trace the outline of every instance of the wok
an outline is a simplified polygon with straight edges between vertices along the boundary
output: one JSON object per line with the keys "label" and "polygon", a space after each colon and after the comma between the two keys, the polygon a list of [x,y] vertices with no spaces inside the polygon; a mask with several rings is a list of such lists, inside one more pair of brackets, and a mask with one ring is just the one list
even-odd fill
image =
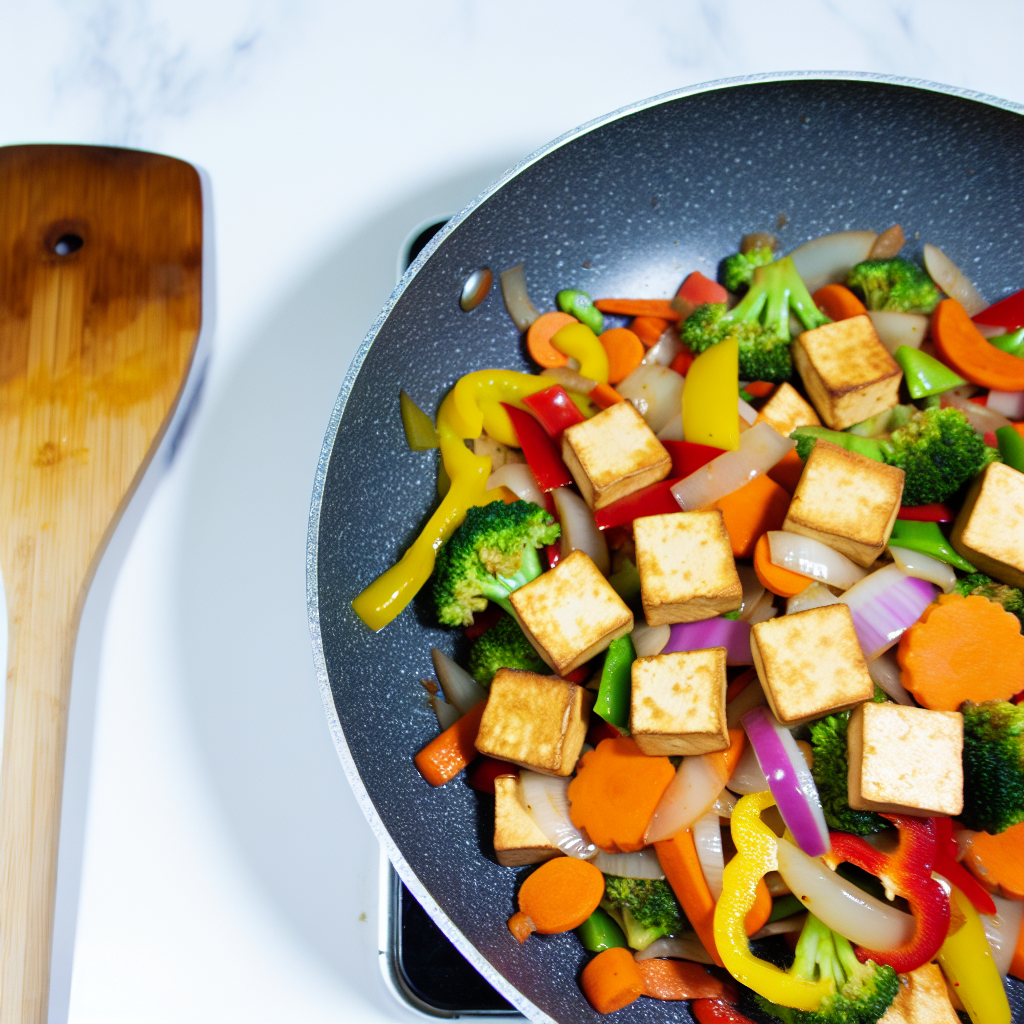
{"label": "wok", "polygon": [[[577,286],[596,296],[669,296],[691,269],[715,276],[717,263],[751,230],[774,230],[785,250],[831,231],[904,225],[913,255],[930,239],[967,271],[990,302],[1020,287],[1024,276],[1024,107],[931,84],[859,75],[757,77],[702,86],[650,99],[572,131],[514,168],[444,228],[417,259],[370,330],[348,373],[328,427],[315,483],[308,537],[307,584],[310,624],[323,698],[337,749],[364,812],[407,886],[467,958],[522,1012],[536,1021],[597,1021],[575,982],[587,956],[573,934],[532,938],[520,949],[506,929],[521,871],[498,866],[491,851],[492,807],[459,780],[434,791],[419,777],[411,758],[438,730],[419,678],[431,675],[430,647],[457,654],[456,632],[437,628],[418,600],[376,635],[355,616],[349,601],[401,555],[433,508],[436,455],[408,451],[399,414],[399,389],[432,413],[460,374],[493,366],[531,370],[497,284],[482,304],[467,314],[457,301],[466,275],[486,264],[496,274],[525,260],[530,295],[541,309],[551,308],[556,290]],[[687,1005],[640,1000],[618,1014],[622,1021],[690,1020]]]}

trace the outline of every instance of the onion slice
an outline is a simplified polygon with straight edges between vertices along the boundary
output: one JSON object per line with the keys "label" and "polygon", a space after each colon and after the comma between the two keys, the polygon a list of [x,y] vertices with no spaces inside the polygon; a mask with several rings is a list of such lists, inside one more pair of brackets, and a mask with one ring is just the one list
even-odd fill
{"label": "onion slice", "polygon": [[738,398],[738,411],[740,416],[747,424],[752,426],[755,422],[757,418],[758,412],[742,398]]}
{"label": "onion slice", "polygon": [[618,393],[634,404],[649,426],[656,434],[668,425],[681,412],[684,377],[666,366],[655,363],[641,365],[615,387]]}
{"label": "onion slice", "polygon": [[986,408],[1007,417],[1012,421],[1019,421],[1024,420],[1024,391],[1007,392],[990,390],[987,399]]}
{"label": "onion slice", "polygon": [[801,932],[807,918],[806,914],[798,913],[786,918],[768,923],[757,932],[750,936],[751,941],[761,939],[774,935]]}
{"label": "onion slice", "polygon": [[727,665],[749,665],[753,663],[750,645],[750,623],[742,621],[717,617],[710,619],[676,624],[671,627],[671,636],[662,653],[704,650],[717,647],[725,647],[727,655]]}
{"label": "onion slice", "polygon": [[883,654],[867,663],[868,671],[874,683],[897,703],[912,707],[916,706],[916,702],[901,683],[901,676],[899,666],[890,654]]}
{"label": "onion slice", "polygon": [[952,260],[934,245],[926,243],[923,248],[923,262],[928,273],[936,284],[948,295],[959,302],[971,318],[989,306],[973,284]]}
{"label": "onion slice", "polygon": [[745,485],[759,475],[767,473],[795,446],[795,441],[783,436],[766,422],[760,422],[741,434],[738,449],[724,453],[674,485],[671,490],[683,511],[700,510]]}
{"label": "onion slice", "polygon": [[540,315],[530,300],[526,286],[524,268],[524,264],[520,264],[503,272],[500,276],[503,297],[506,308],[520,331],[525,331]]}
{"label": "onion slice", "polygon": [[642,361],[643,365],[660,365],[667,368],[685,347],[674,327],[670,325],[662,334],[658,341],[646,352]]}
{"label": "onion slice", "polygon": [[796,248],[790,255],[809,292],[813,293],[826,284],[844,282],[847,274],[853,266],[867,259],[878,236],[873,231],[849,231],[831,234],[814,239]]}
{"label": "onion slice", "polygon": [[679,936],[664,936],[656,940],[644,949],[634,954],[634,961],[664,958],[681,959],[709,965],[714,965],[714,961],[695,934],[689,933]]}
{"label": "onion slice", "polygon": [[711,808],[720,818],[731,818],[734,809],[738,800],[737,796],[727,789],[723,789],[721,793]]}
{"label": "onion slice", "polygon": [[867,315],[871,320],[880,341],[890,354],[894,354],[897,348],[903,346],[918,349],[927,336],[930,320],[928,316],[894,311],[868,311]]}
{"label": "onion slice", "polygon": [[748,744],[727,784],[728,790],[741,795],[764,792],[769,790],[768,781],[761,768],[754,748]]}
{"label": "onion slice", "polygon": [[648,657],[662,653],[671,635],[671,627],[666,624],[655,626],[648,625],[642,618],[638,617],[635,621],[630,637],[637,657]]}
{"label": "onion slice", "polygon": [[665,875],[654,848],[648,848],[629,853],[608,853],[599,849],[592,862],[604,874],[627,878],[642,879],[663,879]]}
{"label": "onion slice", "polygon": [[778,614],[778,610],[774,603],[774,599],[775,595],[770,591],[766,591],[758,603],[744,619],[752,626],[774,617]]}
{"label": "onion slice", "polygon": [[809,768],[791,732],[779,723],[766,707],[757,707],[746,713],[741,720],[783,819],[802,850],[812,856],[820,856],[831,849],[830,839],[819,796]]}
{"label": "onion slice", "polygon": [[778,566],[844,590],[849,589],[865,577],[868,573],[846,556],[815,539],[787,531],[776,530],[767,532],[772,563]]}
{"label": "onion slice", "polygon": [[[740,727],[740,720],[745,713],[755,707],[766,704],[767,700],[760,682],[759,678],[755,675],[738,695],[726,705],[727,727],[731,729]],[[742,756],[737,765],[737,772],[743,763],[743,759],[749,752],[749,748]],[[759,789],[749,790],[753,792],[763,792],[768,786],[764,784]],[[760,782],[765,782],[761,773]],[[756,765],[756,756],[753,764]]]}
{"label": "onion slice", "polygon": [[543,508],[547,508],[544,497],[529,466],[524,463],[507,463],[493,472],[486,482],[486,489],[490,490],[500,486],[505,486],[523,500],[536,504]]}
{"label": "onion slice", "polygon": [[896,564],[904,574],[931,582],[948,594],[955,588],[957,579],[952,567],[946,562],[919,552],[897,546],[889,545],[889,551]]}
{"label": "onion slice", "polygon": [[582,375],[577,371],[566,366],[562,367],[547,368],[541,371],[539,375],[550,378],[553,382],[559,384],[568,391],[572,391],[585,395],[590,393],[598,384],[596,380]]}
{"label": "onion slice", "polygon": [[979,915],[995,962],[1001,975],[1005,978],[1009,970],[1021,930],[1024,913],[1024,903],[992,895],[997,911],[996,915]]}
{"label": "onion slice", "polygon": [[693,825],[693,836],[697,854],[706,882],[716,904],[721,896],[723,888],[724,858],[721,831],[718,815],[714,811],[709,811],[698,819]]}
{"label": "onion slice", "polygon": [[589,860],[597,854],[597,848],[570,820],[567,792],[569,779],[544,775],[525,769],[520,769],[519,775],[526,809],[535,823],[548,840],[569,856]]}
{"label": "onion slice", "polygon": [[968,421],[977,433],[983,435],[1004,426],[1011,425],[1011,421],[998,410],[970,401],[965,395],[958,393],[955,389],[941,394],[940,399],[941,408],[954,407],[963,412]]}
{"label": "onion slice", "polygon": [[815,582],[793,597],[789,598],[787,602],[786,614],[791,614],[839,603],[839,599],[832,594],[824,584]]}
{"label": "onion slice", "polygon": [[457,708],[443,699],[439,695],[433,694],[429,698],[437,720],[440,731],[444,732],[458,721],[462,716]]}
{"label": "onion slice", "polygon": [[764,595],[765,589],[758,578],[754,569],[750,566],[737,563],[736,567],[740,580],[743,593],[740,615],[743,620],[748,619],[754,608]]}
{"label": "onion slice", "polygon": [[675,775],[664,792],[647,827],[645,842],[653,843],[670,838],[682,829],[691,827],[696,820],[706,814],[718,798],[727,780],[718,771],[715,762],[703,755],[683,757]]}
{"label": "onion slice", "polygon": [[431,657],[435,671],[446,701],[456,709],[459,715],[465,714],[487,697],[487,691],[464,669],[437,648],[431,648]]}
{"label": "onion slice", "polygon": [[573,550],[581,550],[589,556],[603,575],[607,576],[610,572],[610,558],[605,536],[596,526],[592,512],[583,499],[574,491],[566,487],[560,487],[551,491],[561,528],[561,555],[563,559]]}
{"label": "onion slice", "polygon": [[916,622],[926,607],[934,601],[937,589],[928,582],[905,575],[897,564],[891,564],[869,575],[843,595],[839,602],[849,605],[857,635],[866,658],[870,661],[896,643],[905,630]]}
{"label": "onion slice", "polygon": [[684,437],[682,425],[682,416],[681,411],[666,426],[656,433],[659,440],[679,441],[683,441]]}

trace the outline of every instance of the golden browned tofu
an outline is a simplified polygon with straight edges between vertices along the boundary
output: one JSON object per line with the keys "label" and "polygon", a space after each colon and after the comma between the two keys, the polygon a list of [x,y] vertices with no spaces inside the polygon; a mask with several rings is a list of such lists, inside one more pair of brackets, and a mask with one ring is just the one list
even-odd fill
{"label": "golden browned tofu", "polygon": [[850,717],[847,735],[848,753],[848,802],[853,809],[913,815],[957,815],[963,810],[963,770],[962,766],[963,718],[958,712],[936,711],[894,704],[867,702],[856,708]]}
{"label": "golden browned tofu", "polygon": [[960,1024],[960,1019],[950,1001],[944,976],[940,967],[934,963],[927,963],[911,972],[899,976],[900,988],[895,999],[878,1024]]}
{"label": "golden browned tofu", "polygon": [[818,540],[864,567],[870,566],[885,549],[900,507],[905,475],[902,470],[846,450],[830,442],[819,439],[811,451],[789,507],[782,529]]}
{"label": "golden browned tofu", "polygon": [[546,838],[527,811],[518,774],[495,777],[495,811],[494,848],[498,863],[507,866],[520,866],[541,863],[561,854],[559,849]]}
{"label": "golden browned tofu", "polygon": [[592,694],[580,686],[556,676],[543,676],[532,672],[503,668],[494,675],[475,744],[480,753],[549,775],[567,776],[574,770],[586,733]]}
{"label": "golden browned tofu", "polygon": [[778,617],[753,625],[751,633],[751,650],[755,667],[772,712],[782,724],[791,725],[850,707],[873,697],[874,687],[854,628],[849,606],[836,604]]}
{"label": "golden browned tofu", "polygon": [[727,749],[729,745],[725,700],[727,684],[725,647],[661,654],[633,661],[630,726],[633,739],[644,753],[650,755],[694,755]]}
{"label": "golden browned tofu", "polygon": [[758,413],[754,423],[766,422],[784,436],[788,437],[792,430],[799,426],[821,426],[821,421],[813,408],[791,384],[784,382],[777,387],[772,395]]}
{"label": "golden browned tofu", "polygon": [[897,404],[902,371],[880,341],[868,315],[861,315],[828,324],[800,334],[792,345],[793,359],[813,404],[824,423],[832,429],[845,429]]}
{"label": "golden browned tofu", "polygon": [[957,551],[980,570],[1000,581],[1019,588],[1024,587],[1024,475],[1003,463],[991,463],[973,481],[951,533],[951,542]]}
{"label": "golden browned tofu", "polygon": [[642,602],[648,624],[652,626],[701,620],[740,608],[742,603],[742,588],[736,568],[730,540],[720,510],[670,513],[636,519],[633,524],[637,567],[640,576]]}
{"label": "golden browned tofu", "polygon": [[633,627],[633,614],[584,551],[574,550],[553,568],[512,593],[510,599],[525,633],[544,660],[563,677],[602,651],[614,640],[630,632]]}
{"label": "golden browned tofu", "polygon": [[640,414],[630,402],[624,401],[615,404],[586,421],[568,427],[563,433],[562,456],[588,505],[593,509],[600,509],[625,496],[667,477],[671,469],[671,457]]}

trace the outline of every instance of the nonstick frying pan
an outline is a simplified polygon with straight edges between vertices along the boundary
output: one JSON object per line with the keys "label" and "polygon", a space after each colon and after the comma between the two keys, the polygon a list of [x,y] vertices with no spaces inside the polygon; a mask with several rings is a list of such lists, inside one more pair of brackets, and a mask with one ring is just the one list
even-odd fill
{"label": "nonstick frying pan", "polygon": [[[459,375],[492,366],[531,370],[497,284],[483,303],[467,314],[458,299],[466,276],[485,264],[496,274],[523,261],[531,298],[543,311],[560,288],[580,288],[595,296],[669,296],[691,269],[715,276],[717,264],[751,230],[773,230],[786,251],[809,239],[835,231],[904,225],[912,256],[931,240],[968,273],[991,302],[1021,287],[1024,273],[1024,107],[925,83],[858,75],[775,76],[717,83],[661,96],[600,119],[560,138],[515,168],[450,223],[417,258],[367,336],[344,381],[327,433],[315,483],[308,538],[307,579],[310,625],[322,692],[337,748],[361,806],[404,881],[459,949],[510,1000],[534,1021],[599,1020],[580,993],[576,980],[587,956],[573,934],[532,938],[520,948],[506,929],[521,871],[497,865],[491,847],[493,808],[459,780],[434,791],[415,770],[411,756],[438,732],[419,679],[431,675],[430,647],[457,654],[457,632],[437,628],[428,609],[416,600],[386,629],[374,635],[349,607],[353,596],[401,555],[430,513],[435,499],[436,455],[407,450],[397,400],[403,387],[421,407],[434,412]],[[688,1005],[641,999],[616,1015],[622,1021],[691,1020]]]}

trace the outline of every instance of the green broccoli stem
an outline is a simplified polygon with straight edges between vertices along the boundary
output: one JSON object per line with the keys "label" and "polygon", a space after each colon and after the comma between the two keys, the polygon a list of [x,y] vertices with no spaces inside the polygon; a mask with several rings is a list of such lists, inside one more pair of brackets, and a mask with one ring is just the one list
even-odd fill
{"label": "green broccoli stem", "polygon": [[537,549],[528,543],[523,546],[520,567],[518,571],[510,577],[495,576],[496,583],[484,581],[480,587],[484,596],[498,604],[507,612],[515,618],[515,613],[509,598],[509,594],[541,575],[543,570]]}
{"label": "green broccoli stem", "polygon": [[755,269],[749,290],[737,306],[723,318],[737,322],[756,321],[764,310],[764,327],[773,330],[780,339],[788,340],[790,336],[789,325],[789,314],[791,310],[807,330],[832,322],[817,309],[811,296],[799,275],[790,256]]}
{"label": "green broccoli stem", "polygon": [[829,934],[830,930],[818,919],[809,913],[796,946],[794,961],[789,971],[790,974],[805,980],[811,981],[815,980],[815,972],[818,961],[818,950],[821,943]]}

